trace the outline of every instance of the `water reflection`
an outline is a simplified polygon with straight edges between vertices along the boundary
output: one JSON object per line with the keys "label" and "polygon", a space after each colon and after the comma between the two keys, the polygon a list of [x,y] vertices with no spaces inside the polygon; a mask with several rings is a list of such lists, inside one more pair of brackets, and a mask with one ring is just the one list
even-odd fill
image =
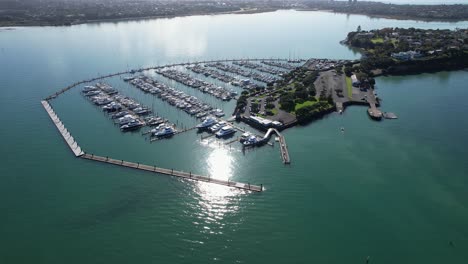
{"label": "water reflection", "polygon": [[[224,229],[225,221],[223,221],[228,215],[231,216],[235,214],[239,211],[239,203],[242,197],[247,192],[240,190],[224,186],[202,182],[197,182],[195,185],[196,203],[192,205],[197,208],[196,219],[193,223],[198,226],[201,233],[210,234],[222,234]],[[202,140],[200,143],[210,151],[205,161],[210,177],[218,179],[227,180],[231,179],[234,174],[235,157],[232,150],[220,141],[213,139],[209,140]]]}

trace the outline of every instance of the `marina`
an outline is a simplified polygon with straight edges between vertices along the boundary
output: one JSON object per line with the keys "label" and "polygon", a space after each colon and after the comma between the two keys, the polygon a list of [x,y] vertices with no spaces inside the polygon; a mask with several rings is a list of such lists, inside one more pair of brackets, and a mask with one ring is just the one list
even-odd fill
{"label": "marina", "polygon": [[[196,78],[185,72],[181,71],[176,67],[183,67],[190,72],[249,90],[255,88],[254,96],[272,96],[271,91],[267,93],[258,91],[259,86],[245,78],[251,78],[261,83],[269,84],[279,80],[280,76],[299,67],[298,62],[306,63],[304,67],[318,69],[325,74],[320,78],[327,78],[335,67],[342,67],[346,61],[341,61],[314,59],[291,62],[287,60],[231,60],[183,63],[139,69],[115,74],[106,75],[100,78],[95,78],[88,82],[80,82],[70,86],[46,98],[44,108],[49,109],[47,101],[53,99],[74,87],[89,83],[98,82],[93,85],[85,85],[81,93],[95,105],[100,108],[118,125],[123,132],[137,130],[146,126],[151,128],[140,134],[149,136],[149,143],[170,138],[179,134],[197,129],[199,133],[208,133],[199,137],[203,140],[214,137],[223,145],[230,145],[238,141],[242,149],[262,146],[268,144],[274,146],[269,141],[273,134],[279,145],[280,156],[284,165],[291,164],[291,159],[285,137],[278,131],[295,124],[293,119],[286,124],[253,114],[240,119],[253,127],[260,127],[266,132],[263,136],[248,131],[236,125],[236,120],[234,116],[227,121],[221,118],[226,115],[222,110],[203,102],[195,96],[174,88],[163,82],[148,75],[151,71],[168,79],[210,95],[221,101],[228,101],[234,98],[237,93],[222,86],[218,86],[204,79]],[[163,117],[151,115],[154,110],[139,103],[134,99],[124,96],[116,89],[101,80],[125,74],[121,80],[140,90],[145,94],[155,97],[194,118],[203,120],[197,125],[177,129]],[[64,132],[63,136],[76,156],[81,156],[87,159],[174,176],[196,180],[211,182],[226,186],[256,191],[262,191],[263,187],[247,184],[216,180],[208,177],[180,171],[167,169],[99,156],[84,153],[68,132]],[[371,118],[379,120],[383,117],[393,119],[397,117],[391,113],[384,115],[378,108],[378,99],[372,90],[365,90],[361,88],[356,97],[362,96],[360,91],[366,91],[365,102],[370,106],[368,113]],[[336,109],[341,113],[348,101],[336,99]],[[66,131],[63,124],[58,126],[60,132]],[[242,135],[234,136],[238,130]],[[56,116],[52,114],[51,118],[55,121]]]}
{"label": "marina", "polygon": [[[369,104],[346,107],[342,115],[333,113],[307,124],[279,130],[286,140],[292,166],[283,166],[278,135],[272,133],[268,146],[243,148],[238,141],[225,145],[243,135],[239,130],[231,139],[199,139],[211,133],[197,133],[197,129],[151,143],[140,134],[152,128],[143,126],[139,132],[123,133],[104,112],[81,95],[82,86],[105,82],[178,126],[178,131],[195,126],[203,121],[124,82],[124,78],[145,74],[225,112],[227,121],[237,100],[226,102],[150,72],[136,72],[140,69],[179,63],[218,60],[223,64],[230,65],[224,58],[245,59],[296,56],[356,60],[362,54],[338,43],[360,24],[364,30],[393,27],[406,28],[466,28],[466,23],[422,22],[381,19],[331,13],[286,11],[259,14],[204,16],[86,24],[69,27],[19,27],[12,31],[1,31],[2,104],[3,118],[8,126],[3,130],[2,194],[6,217],[3,218],[3,258],[7,263],[64,262],[88,263],[99,262],[128,263],[136,259],[146,263],[185,263],[189,260],[197,263],[248,262],[273,263],[294,260],[301,263],[340,263],[351,261],[365,263],[368,255],[371,263],[390,263],[401,260],[406,263],[463,263],[468,257],[464,249],[466,228],[466,146],[462,143],[468,127],[462,114],[467,112],[467,105],[459,102],[466,94],[467,71],[457,71],[401,76],[376,77],[381,112],[394,112],[399,119],[374,122],[367,115]],[[228,180],[264,186],[264,192],[259,193],[139,170],[75,157],[39,101],[76,82],[118,72],[124,74],[80,84],[50,101],[50,105],[73,137],[85,152],[105,157]],[[266,133],[252,129],[244,122],[234,122],[236,126],[262,136]],[[304,245],[314,245],[317,254],[303,252]],[[287,42],[281,41],[281,32],[286,32]],[[358,238],[360,243],[349,243],[352,238]],[[219,86],[225,86],[221,81],[213,80]],[[257,84],[263,85],[249,77],[244,77]],[[176,68],[185,72],[185,65]],[[233,87],[241,95],[242,89]]]}
{"label": "marina", "polygon": [[[194,96],[190,96],[144,75],[138,76],[128,75],[153,70],[165,77],[214,96],[224,101],[230,100],[236,94],[224,88],[190,76],[170,68],[177,66],[185,66],[196,72],[214,74],[219,80],[237,84],[240,80],[223,73],[203,70],[192,63],[180,63],[171,65],[115,73],[75,83],[45,98],[41,103],[74,155],[85,159],[161,174],[178,177],[190,180],[206,182],[249,191],[258,192],[263,192],[263,185],[255,185],[227,180],[227,181],[183,171],[168,169],[100,156],[84,152],[57,116],[48,102],[54,99],[75,87],[86,84],[81,91],[82,95],[108,115],[120,128],[122,132],[137,130],[145,126],[157,126],[141,134],[150,136],[150,142],[158,141],[178,134],[196,129],[208,131],[211,135],[200,138],[205,139],[212,136],[222,139],[232,137],[237,131],[244,132],[243,136],[227,140],[223,145],[230,145],[235,142],[241,142],[242,148],[266,144],[272,132],[276,133],[280,139],[280,150],[284,165],[290,163],[289,155],[284,138],[276,129],[268,131],[263,138],[248,132],[232,123],[234,119],[229,123],[219,118],[225,115],[220,109],[215,109],[207,104],[203,103]],[[144,92],[158,97],[176,107],[197,118],[204,118],[202,123],[197,126],[176,130],[175,125],[167,123],[167,119],[150,115],[153,110],[122,94],[110,85],[101,81],[107,78],[123,75],[127,74],[122,80],[130,83]],[[242,60],[243,65],[254,66],[248,61]],[[263,78],[261,74],[250,73],[251,76]],[[203,63],[216,63],[220,67],[220,61],[211,61]]]}
{"label": "marina", "polygon": [[263,185],[252,185],[249,183],[243,183],[227,180],[227,181],[200,175],[189,172],[178,171],[173,169],[166,169],[154,166],[145,165],[143,164],[114,159],[107,157],[99,156],[92,154],[88,154],[84,152],[54,112],[47,100],[43,100],[41,103],[56,127],[75,156],[81,158],[120,166],[164,175],[173,176],[195,181],[200,181],[234,188],[256,192],[263,192]]}

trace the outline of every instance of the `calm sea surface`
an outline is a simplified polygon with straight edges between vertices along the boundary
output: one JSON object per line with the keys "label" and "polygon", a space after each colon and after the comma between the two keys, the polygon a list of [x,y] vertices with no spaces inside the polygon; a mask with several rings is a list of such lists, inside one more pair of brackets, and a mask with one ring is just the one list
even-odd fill
{"label": "calm sea surface", "polygon": [[[342,116],[334,114],[304,127],[291,128],[285,132],[292,160],[290,168],[282,165],[277,146],[267,146],[243,153],[238,146],[224,147],[213,139],[201,142],[195,131],[179,135],[172,139],[150,144],[138,133],[123,134],[96,108],[74,90],[58,98],[52,104],[69,130],[87,152],[255,184],[263,183],[267,190],[260,194],[248,194],[234,190],[90,162],[73,157],[40,104],[40,99],[71,83],[98,75],[137,67],[200,59],[260,57],[307,57],[355,59],[360,56],[338,42],[359,25],[364,29],[391,27],[449,28],[468,27],[468,23],[432,23],[368,18],[364,16],[311,12],[280,11],[264,14],[204,16],[58,27],[26,28],[0,31],[0,116],[1,120],[0,167],[0,263],[364,263],[368,255],[373,263],[465,263],[468,259],[468,147],[467,91],[468,72],[464,71],[397,77],[382,77],[377,80],[377,92],[383,99],[382,110],[396,112],[400,119],[376,123],[368,119],[365,107],[349,107]],[[183,126],[193,126],[197,121],[115,78],[108,81],[125,94],[155,108],[156,112]],[[234,102],[224,103],[188,88],[173,84],[179,88],[231,113]]]}

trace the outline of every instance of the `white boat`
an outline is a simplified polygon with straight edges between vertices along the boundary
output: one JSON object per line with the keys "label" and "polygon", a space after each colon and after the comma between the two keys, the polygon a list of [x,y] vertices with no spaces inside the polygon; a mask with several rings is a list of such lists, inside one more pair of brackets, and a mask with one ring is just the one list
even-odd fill
{"label": "white boat", "polygon": [[165,126],[163,129],[153,134],[156,136],[159,137],[169,136],[174,134],[175,132],[175,130],[170,126]]}
{"label": "white boat", "polygon": [[226,122],[222,121],[210,127],[209,130],[213,133],[217,132],[219,130],[226,125]]}
{"label": "white boat", "polygon": [[131,122],[137,119],[132,115],[125,115],[125,116],[118,119],[119,126],[120,124],[121,126]]}
{"label": "white boat", "polygon": [[209,127],[213,125],[217,122],[216,118],[212,116],[208,116],[208,117],[204,119],[204,121],[196,126],[196,127],[200,129],[204,129]]}
{"label": "white boat", "polygon": [[240,138],[240,142],[243,142],[247,140],[252,134],[250,132],[246,132],[242,134]]}
{"label": "white boat", "polygon": [[246,139],[243,143],[244,146],[251,146],[257,144],[258,140],[256,136],[254,135],[252,135]]}
{"label": "white boat", "polygon": [[216,136],[219,137],[224,137],[235,133],[236,131],[233,127],[229,126],[226,126],[222,127],[217,133],[216,131]]}
{"label": "white boat", "polygon": [[225,115],[225,113],[220,109],[215,109],[213,112],[213,114],[217,117],[221,117]]}

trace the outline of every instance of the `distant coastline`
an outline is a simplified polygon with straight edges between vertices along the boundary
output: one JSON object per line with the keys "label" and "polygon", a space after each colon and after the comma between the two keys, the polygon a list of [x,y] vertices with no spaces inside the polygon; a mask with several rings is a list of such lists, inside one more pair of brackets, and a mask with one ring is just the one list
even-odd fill
{"label": "distant coastline", "polygon": [[173,4],[165,9],[161,8],[156,11],[147,11],[160,6],[156,5],[138,6],[139,13],[134,10],[126,10],[126,3],[120,6],[107,8],[102,6],[100,11],[96,13],[90,13],[79,5],[72,6],[58,12],[44,6],[39,15],[35,15],[35,6],[23,6],[24,13],[19,14],[4,8],[0,17],[0,27],[25,26],[68,26],[82,24],[108,22],[133,21],[162,18],[170,18],[190,16],[232,14],[251,14],[277,11],[282,10],[311,11],[320,11],[343,14],[358,15],[363,15],[373,18],[381,18],[402,20],[454,22],[468,21],[468,4],[442,5],[400,5],[377,2],[335,2],[321,1],[313,2],[301,1],[295,4],[278,2],[247,2],[242,4],[227,1],[228,6],[217,6],[209,1],[205,6],[179,6]]}
{"label": "distant coastline", "polygon": [[51,27],[67,26],[87,24],[118,22],[139,21],[155,19],[167,19],[180,17],[201,16],[219,15],[236,14],[254,14],[261,13],[274,12],[280,10],[293,10],[291,9],[282,9],[264,8],[262,9],[256,8],[252,9],[243,9],[235,11],[221,12],[203,12],[186,14],[170,15],[159,15],[139,17],[110,18],[108,18],[85,20],[67,23],[62,24],[50,23],[31,22],[21,23],[5,23],[4,21],[0,21],[0,31],[7,29],[8,30],[15,30],[10,27],[46,27],[53,26]]}

